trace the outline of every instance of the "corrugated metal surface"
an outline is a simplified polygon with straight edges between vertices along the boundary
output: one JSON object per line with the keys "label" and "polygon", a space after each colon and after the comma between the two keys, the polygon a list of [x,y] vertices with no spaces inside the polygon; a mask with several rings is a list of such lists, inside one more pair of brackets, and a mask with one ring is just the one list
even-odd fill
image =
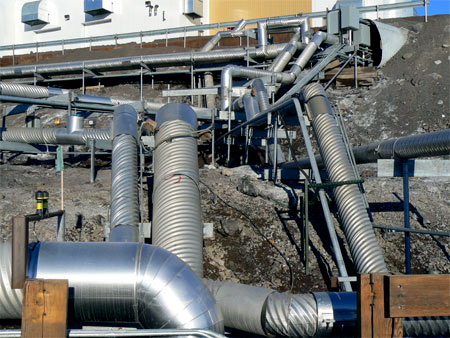
{"label": "corrugated metal surface", "polygon": [[[296,14],[301,11],[305,13],[311,12],[312,7],[311,0],[210,0],[210,23],[233,21],[243,19],[250,19],[266,17],[271,17]],[[212,30],[209,34],[216,34]]]}

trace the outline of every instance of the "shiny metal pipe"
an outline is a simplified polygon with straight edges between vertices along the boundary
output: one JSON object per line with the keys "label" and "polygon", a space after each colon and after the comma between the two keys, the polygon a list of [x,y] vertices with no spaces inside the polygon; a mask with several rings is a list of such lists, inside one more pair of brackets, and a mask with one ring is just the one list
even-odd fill
{"label": "shiny metal pipe", "polygon": [[97,60],[68,62],[60,63],[26,66],[4,67],[0,68],[0,78],[11,78],[32,77],[36,71],[41,74],[62,74],[79,73],[84,69],[99,70],[97,71],[117,70],[140,67],[141,63],[154,67],[185,65],[190,65],[192,61],[197,64],[210,63],[218,63],[227,62],[235,60],[242,60],[248,56],[257,59],[274,58],[283,50],[286,44],[268,46],[264,52],[259,48],[252,47],[247,50],[242,48],[216,51],[202,52],[190,52],[166,54],[139,56]]}
{"label": "shiny metal pipe", "polygon": [[239,22],[234,28],[232,31],[220,31],[216,33],[216,35],[207,42],[200,51],[203,52],[207,52],[213,49],[219,42],[222,38],[233,37],[244,36],[242,30],[246,25],[246,21],[243,19],[239,21]]}
{"label": "shiny metal pipe", "polygon": [[84,128],[84,117],[82,116],[75,115],[71,115],[68,117],[67,130],[68,128],[68,133],[73,133],[78,131],[82,131]]}
{"label": "shiny metal pipe", "polygon": [[298,26],[301,27],[305,22],[309,20],[307,17],[294,17],[292,18],[282,18],[270,19],[263,21],[259,21],[257,24],[258,43],[260,48],[265,51],[268,44],[268,31],[272,28],[277,28],[294,27]]}
{"label": "shiny metal pipe", "polygon": [[199,276],[203,276],[203,257],[202,253],[203,231],[201,216],[197,153],[197,140],[195,136],[197,125],[195,112],[188,105],[177,103],[171,103],[166,105],[157,112],[156,121],[159,129],[155,136],[154,163],[153,210],[152,233],[153,244],[172,252],[185,262]]}
{"label": "shiny metal pipe", "polygon": [[257,101],[253,96],[249,94],[245,94],[242,99],[243,105],[244,103],[244,108],[246,116],[246,120],[248,121],[258,114],[260,113],[259,107]]}
{"label": "shiny metal pipe", "polygon": [[[343,227],[357,271],[361,273],[387,272],[387,268],[368,215],[363,198],[359,189],[355,184],[336,186],[333,190]],[[303,89],[303,95],[308,111],[312,116],[312,124],[325,164],[331,182],[349,181],[355,179],[353,171],[341,136],[323,87],[314,82]]]}
{"label": "shiny metal pipe", "polygon": [[113,141],[112,158],[111,181],[111,231],[109,239],[112,242],[135,242],[139,241],[139,198],[137,156],[137,112],[131,105],[120,105],[114,110],[113,129]]}
{"label": "shiny metal pipe", "polygon": [[90,139],[99,140],[110,140],[110,129],[85,129],[81,131],[76,131],[72,133],[68,133],[66,128],[53,129],[51,128],[31,128],[11,127],[4,130],[1,134],[1,139],[5,141],[34,144],[48,144],[71,145],[87,145]]}
{"label": "shiny metal pipe", "polygon": [[298,44],[299,40],[302,35],[300,27],[294,34],[285,48],[274,60],[272,64],[268,68],[267,70],[275,72],[280,72],[284,69],[296,52],[298,48]]}
{"label": "shiny metal pipe", "polygon": [[[357,164],[371,163],[375,162],[379,159],[401,159],[448,155],[450,152],[450,129],[438,131],[424,134],[413,135],[385,140],[372,143],[368,145],[359,146],[352,149],[355,160]],[[302,158],[297,161],[301,168],[310,168],[310,163],[309,158]],[[324,167],[322,156],[316,155],[316,161],[319,167]],[[284,168],[294,168],[298,165],[293,162],[283,164]]]}
{"label": "shiny metal pipe", "polygon": [[145,328],[205,329],[223,333],[222,318],[213,298],[205,286],[186,265],[174,255],[158,247],[136,243],[42,242],[34,246],[30,251],[30,278],[59,279],[68,279],[71,290],[70,312],[74,314],[75,319],[81,322],[122,322],[139,323]]}
{"label": "shiny metal pipe", "polygon": [[10,241],[4,243],[0,243],[0,258],[1,256],[0,265],[0,319],[15,319],[21,317],[22,299],[22,289],[11,289],[11,274],[12,250]]}
{"label": "shiny metal pipe", "polygon": [[51,88],[36,86],[21,84],[6,82],[0,82],[0,95],[13,96],[32,98],[47,98],[51,96],[66,94],[69,91],[57,88]]}

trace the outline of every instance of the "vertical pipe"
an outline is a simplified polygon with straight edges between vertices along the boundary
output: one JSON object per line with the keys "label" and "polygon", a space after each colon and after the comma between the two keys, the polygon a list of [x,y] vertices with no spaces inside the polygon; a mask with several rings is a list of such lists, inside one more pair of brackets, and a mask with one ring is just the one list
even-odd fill
{"label": "vertical pipe", "polygon": [[65,241],[65,212],[60,216],[58,216],[57,222],[57,240],[58,242],[62,242]]}
{"label": "vertical pipe", "polygon": [[274,127],[273,144],[274,145],[273,150],[273,159],[272,157],[273,165],[273,180],[275,184],[277,181],[277,172],[278,164],[277,157],[278,147],[276,146],[278,141],[278,116],[279,115],[275,114],[275,123]]}
{"label": "vertical pipe", "polygon": [[[403,199],[404,211],[404,224],[405,228],[410,228],[409,207],[409,176],[408,159],[402,160],[403,184],[403,189],[404,195]],[[405,231],[405,266],[406,274],[411,274],[411,266],[410,245],[410,233]]]}

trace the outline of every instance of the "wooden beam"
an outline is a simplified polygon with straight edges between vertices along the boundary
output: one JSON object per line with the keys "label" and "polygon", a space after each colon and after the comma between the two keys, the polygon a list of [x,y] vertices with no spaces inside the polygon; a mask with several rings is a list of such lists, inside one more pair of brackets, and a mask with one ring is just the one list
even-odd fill
{"label": "wooden beam", "polygon": [[67,336],[67,321],[68,299],[68,280],[50,280],[36,279],[25,281],[25,289],[22,312],[22,338],[42,338],[49,337],[62,338]]}
{"label": "wooden beam", "polygon": [[12,217],[12,249],[11,286],[14,289],[23,289],[27,275],[28,263],[27,265],[28,255],[28,221],[27,217],[23,216]]}
{"label": "wooden beam", "polygon": [[450,316],[450,275],[402,275],[400,276],[386,276],[387,304],[386,310],[389,317],[413,317],[436,316]]}
{"label": "wooden beam", "polygon": [[366,274],[362,275],[359,275],[357,281],[357,307],[358,337],[373,338],[372,325],[372,313],[371,308],[373,296],[370,281],[370,275]]}

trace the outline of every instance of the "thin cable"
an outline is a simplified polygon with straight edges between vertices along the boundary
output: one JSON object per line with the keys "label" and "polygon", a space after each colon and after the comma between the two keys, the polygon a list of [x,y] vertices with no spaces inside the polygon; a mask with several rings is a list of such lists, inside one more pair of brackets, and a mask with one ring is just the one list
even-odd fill
{"label": "thin cable", "polygon": [[293,291],[294,278],[292,266],[286,256],[281,251],[258,227],[247,214],[237,208],[226,201],[220,196],[211,189],[206,183],[201,180],[198,181],[205,186],[208,190],[228,207],[236,211],[249,221],[252,226],[255,232],[263,238],[266,242],[270,244],[270,246],[276,250],[286,263],[289,269],[290,275],[290,291]]}

